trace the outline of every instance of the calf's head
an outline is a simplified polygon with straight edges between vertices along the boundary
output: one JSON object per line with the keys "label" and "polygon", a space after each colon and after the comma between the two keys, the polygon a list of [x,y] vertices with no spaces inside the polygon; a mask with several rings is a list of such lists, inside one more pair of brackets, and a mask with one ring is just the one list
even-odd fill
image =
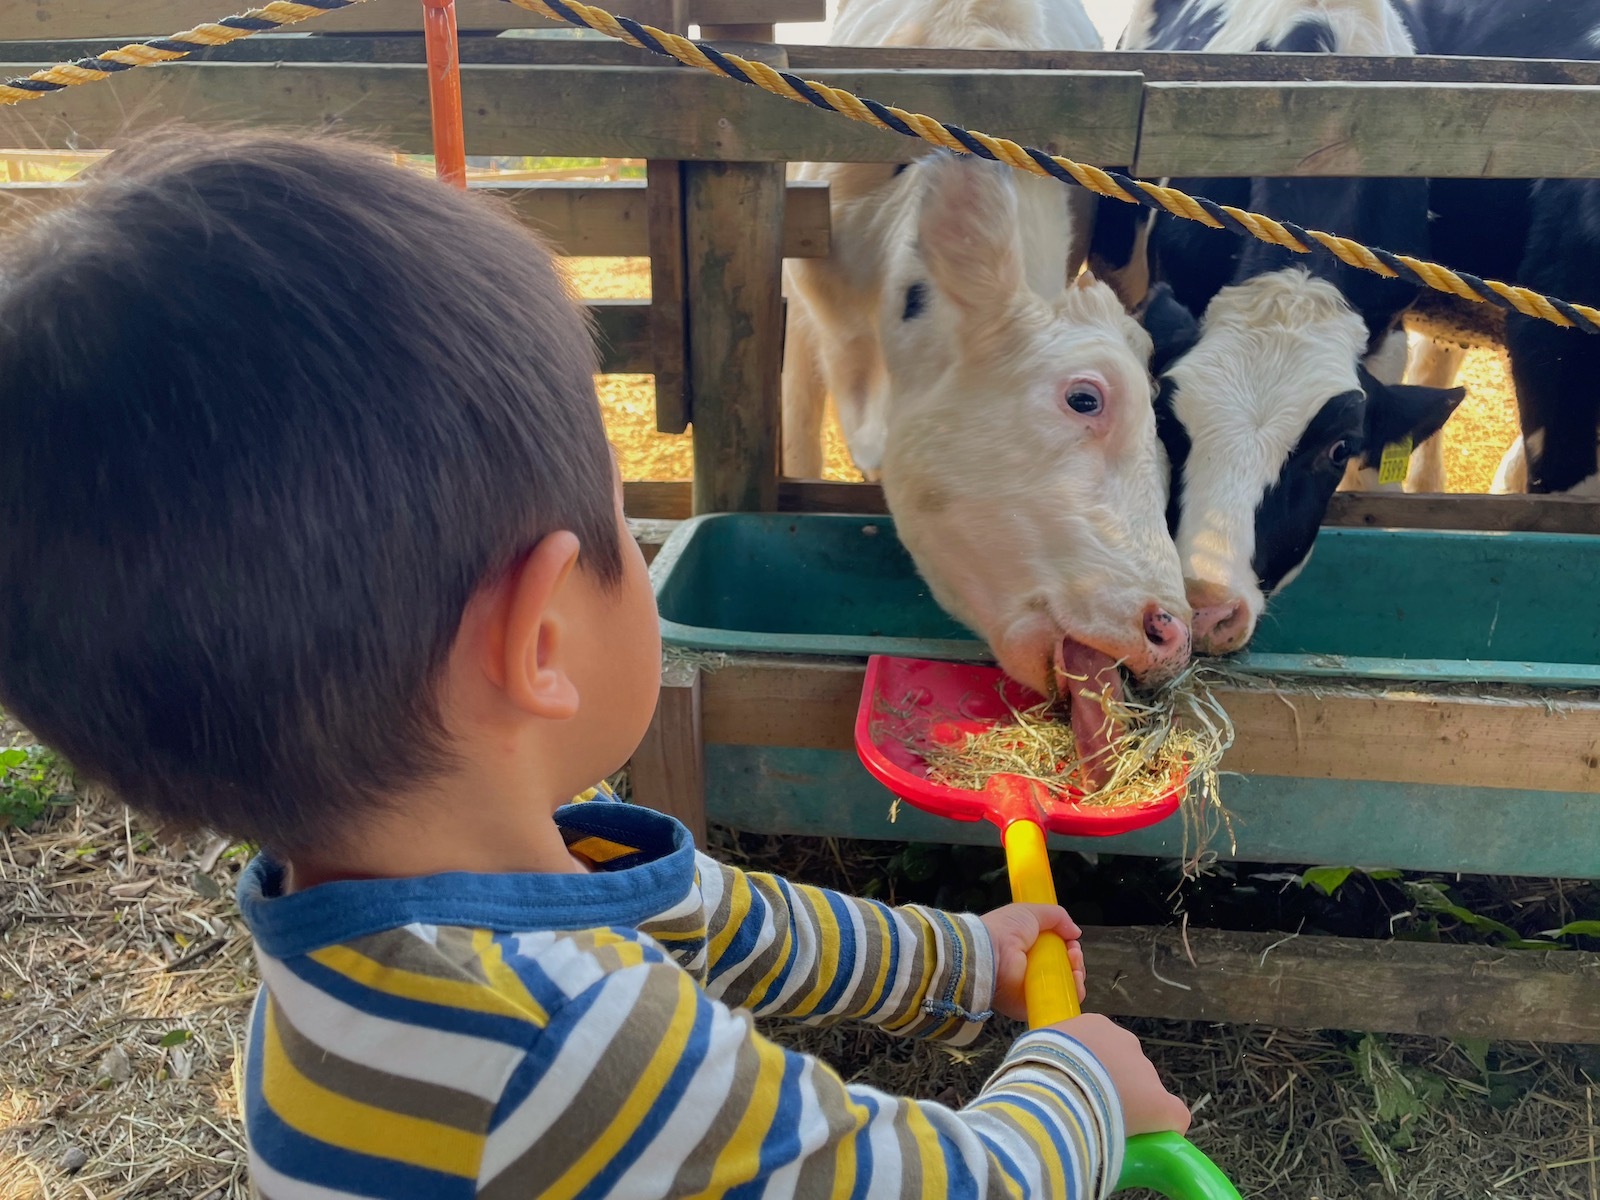
{"label": "calf's head", "polygon": [[1295,578],[1307,561],[1331,498],[1351,461],[1377,462],[1383,447],[1410,437],[1419,442],[1438,431],[1464,395],[1464,390],[1385,385],[1362,367],[1370,331],[1333,285],[1296,268],[1263,275],[1217,293],[1199,326],[1163,285],[1152,291],[1144,319],[1156,342],[1155,363],[1160,379],[1158,422],[1173,474],[1168,514],[1194,615],[1194,646],[1203,653],[1222,654],[1241,649],[1250,639],[1269,596]]}
{"label": "calf's head", "polygon": [[[1074,728],[1091,742],[1105,715],[1093,702],[1116,683],[1118,663],[1151,682],[1175,675],[1188,661],[1189,613],[1175,549],[1165,527],[1166,471],[1155,429],[1147,336],[1106,287],[1085,276],[1069,283],[1065,261],[1047,271],[1024,269],[1030,248],[1066,245],[1060,230],[1032,227],[1055,216],[1020,207],[1010,171],[973,160],[940,157],[914,166],[925,174],[919,217],[896,266],[882,319],[891,395],[883,476],[886,495],[904,541],[938,602],[985,638],[1008,674],[1044,693],[1054,686],[1074,699]],[[1058,220],[1070,221],[1064,189]]]}

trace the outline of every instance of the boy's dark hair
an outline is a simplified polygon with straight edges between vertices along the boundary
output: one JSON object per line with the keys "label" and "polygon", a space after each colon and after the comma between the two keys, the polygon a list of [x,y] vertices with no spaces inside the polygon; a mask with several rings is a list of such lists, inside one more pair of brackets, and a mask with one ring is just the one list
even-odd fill
{"label": "boy's dark hair", "polygon": [[346,821],[450,764],[436,689],[468,599],[550,531],[574,530],[586,569],[611,584],[621,571],[611,461],[593,388],[594,354],[586,325],[542,246],[501,210],[349,143],[297,135],[172,131],[110,157],[71,206],[42,218],[6,248],[0,314],[0,700],[39,736],[133,805],[178,826],[206,826],[291,851],[341,836]]}

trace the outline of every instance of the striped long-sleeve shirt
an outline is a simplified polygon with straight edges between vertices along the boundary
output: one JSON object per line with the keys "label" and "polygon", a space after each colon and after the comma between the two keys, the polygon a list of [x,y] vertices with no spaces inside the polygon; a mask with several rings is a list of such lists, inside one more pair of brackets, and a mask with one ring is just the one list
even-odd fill
{"label": "striped long-sleeve shirt", "polygon": [[672,818],[616,801],[570,804],[556,815],[569,849],[594,867],[587,875],[470,875],[332,883],[285,896],[282,870],[266,856],[254,861],[240,884],[240,904],[255,938],[263,985],[253,1014],[247,1057],[245,1105],[253,1187],[263,1200],[372,1197],[578,1200],[723,1195],[859,1200],[893,1197],[1086,1197],[1104,1194],[1119,1175],[1123,1141],[1120,1103],[1104,1070],[1081,1044],[1054,1030],[1023,1036],[976,1099],[960,1111],[847,1083],[821,1061],[780,1047],[754,1030],[751,1013],[819,1022],[855,1017],[898,1033],[967,1042],[982,1028],[993,991],[993,950],[979,920],[914,906],[894,908],[723,866],[695,851],[686,830]]}

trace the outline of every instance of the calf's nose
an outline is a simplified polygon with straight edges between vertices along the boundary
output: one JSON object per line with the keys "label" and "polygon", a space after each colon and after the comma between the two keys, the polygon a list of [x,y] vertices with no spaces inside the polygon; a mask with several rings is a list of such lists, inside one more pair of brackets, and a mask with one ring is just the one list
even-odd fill
{"label": "calf's nose", "polygon": [[1163,665],[1180,664],[1187,658],[1190,649],[1191,635],[1187,624],[1159,606],[1152,604],[1145,609],[1143,616],[1143,629],[1155,660]]}
{"label": "calf's nose", "polygon": [[1193,630],[1195,644],[1202,653],[1214,655],[1228,654],[1241,648],[1249,639],[1252,632],[1252,622],[1247,604],[1241,599],[1231,598],[1221,602],[1198,607],[1195,612]]}

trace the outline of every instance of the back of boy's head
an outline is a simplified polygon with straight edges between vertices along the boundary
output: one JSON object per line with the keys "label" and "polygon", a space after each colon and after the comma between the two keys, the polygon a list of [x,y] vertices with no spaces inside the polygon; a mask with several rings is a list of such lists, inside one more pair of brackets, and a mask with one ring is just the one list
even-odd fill
{"label": "back of boy's head", "polygon": [[468,599],[547,533],[569,528],[581,539],[580,565],[610,583],[620,571],[611,464],[593,388],[593,351],[582,315],[564,292],[547,252],[502,211],[350,144],[260,133],[176,133],[111,156],[72,206],[42,218],[0,257],[0,700],[35,733],[127,801],[176,826],[207,826],[291,851],[337,836],[396,792],[435,777],[453,762],[435,692]]}

